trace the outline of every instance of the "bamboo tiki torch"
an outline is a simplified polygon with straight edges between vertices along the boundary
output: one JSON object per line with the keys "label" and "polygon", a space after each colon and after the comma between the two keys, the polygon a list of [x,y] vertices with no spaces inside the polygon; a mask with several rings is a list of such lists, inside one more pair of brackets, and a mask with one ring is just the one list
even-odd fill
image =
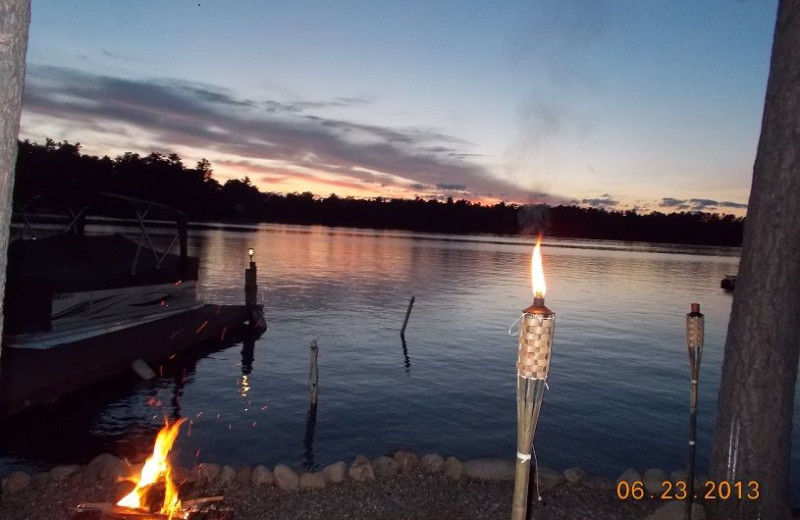
{"label": "bamboo tiki torch", "polygon": [[542,266],[542,260],[540,246],[541,236],[534,249],[532,260],[532,272],[534,297],[532,305],[524,309],[520,327],[518,358],[517,395],[518,421],[518,437],[514,493],[512,511],[512,520],[524,520],[526,516],[530,473],[531,469],[530,464],[533,440],[544,395],[549,367],[554,330],[555,314],[545,306],[544,301],[546,289]]}
{"label": "bamboo tiki torch", "polygon": [[699,303],[691,303],[691,312],[686,315],[686,337],[691,370],[691,397],[690,404],[689,451],[687,485],[687,499],[685,515],[685,520],[690,520],[694,495],[695,456],[696,436],[696,423],[699,374],[704,337],[704,316],[700,311]]}

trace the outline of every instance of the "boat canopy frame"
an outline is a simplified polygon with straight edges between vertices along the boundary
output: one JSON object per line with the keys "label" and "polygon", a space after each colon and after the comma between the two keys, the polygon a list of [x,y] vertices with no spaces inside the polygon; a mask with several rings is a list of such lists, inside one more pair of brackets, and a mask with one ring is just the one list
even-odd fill
{"label": "boat canopy frame", "polygon": [[[140,233],[138,238],[137,247],[131,266],[131,275],[135,275],[141,251],[145,243],[153,253],[156,270],[159,270],[164,260],[174,248],[175,244],[179,242],[181,265],[186,266],[188,255],[188,239],[187,235],[188,221],[186,214],[181,211],[164,204],[128,196],[104,192],[98,192],[93,194],[67,197],[54,193],[46,193],[38,195],[29,200],[18,212],[23,221],[23,239],[26,232],[30,232],[32,240],[39,238],[31,220],[32,210],[45,206],[52,209],[53,204],[62,205],[68,215],[68,223],[60,233],[64,234],[71,233],[85,235],[86,218],[92,209],[100,209],[110,204],[116,214],[122,206],[133,210]],[[176,231],[167,247],[160,253],[154,245],[145,223],[167,220],[175,223]]]}

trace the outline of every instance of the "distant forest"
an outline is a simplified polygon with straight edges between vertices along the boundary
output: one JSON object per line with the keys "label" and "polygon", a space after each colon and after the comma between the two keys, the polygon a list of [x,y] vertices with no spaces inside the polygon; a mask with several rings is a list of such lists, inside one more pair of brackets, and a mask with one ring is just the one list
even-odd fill
{"label": "distant forest", "polygon": [[55,142],[49,139],[43,144],[20,141],[15,179],[14,204],[18,210],[32,197],[43,192],[70,193],[95,191],[116,193],[164,203],[183,211],[194,221],[291,223],[448,233],[513,235],[543,230],[547,235],[559,237],[713,245],[741,245],[743,219],[735,216],[694,212],[640,214],[633,210],[618,211],[562,205],[550,207],[507,204],[484,205],[464,200],[404,199],[338,197],[334,194],[322,199],[310,192],[283,194],[261,192],[247,177],[221,184],[214,178],[211,163],[205,159],[188,168],[177,154],[164,155],[155,152],[145,156],[128,152],[113,158],[81,154],[79,143]]}

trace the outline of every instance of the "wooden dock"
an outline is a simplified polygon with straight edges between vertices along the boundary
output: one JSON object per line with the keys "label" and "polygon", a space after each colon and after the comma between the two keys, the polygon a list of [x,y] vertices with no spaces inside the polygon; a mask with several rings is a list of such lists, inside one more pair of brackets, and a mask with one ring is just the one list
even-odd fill
{"label": "wooden dock", "polygon": [[[261,323],[249,324],[253,319],[254,309],[245,305],[209,305],[198,309],[116,332],[45,350],[3,348],[0,363],[0,416],[13,415],[35,406],[55,403],[63,396],[101,382],[133,372],[132,363],[139,358],[151,364],[189,348],[239,332],[244,328],[265,329],[262,316]],[[257,306],[258,316],[261,317],[261,306]]]}

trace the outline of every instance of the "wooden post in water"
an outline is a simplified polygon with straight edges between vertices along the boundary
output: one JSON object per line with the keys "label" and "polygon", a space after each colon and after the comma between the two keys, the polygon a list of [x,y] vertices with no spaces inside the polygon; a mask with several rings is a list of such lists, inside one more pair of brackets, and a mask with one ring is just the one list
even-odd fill
{"label": "wooden post in water", "polygon": [[318,397],[318,381],[319,377],[317,361],[319,349],[316,340],[312,340],[310,346],[310,359],[309,382],[309,387],[311,406],[316,409]]}
{"label": "wooden post in water", "polygon": [[253,260],[254,251],[253,247],[248,249],[248,254],[250,258],[249,267],[245,271],[245,304],[249,307],[254,308],[257,304],[257,271],[256,264]]}
{"label": "wooden post in water", "polygon": [[401,331],[401,337],[405,338],[404,337],[404,335],[406,328],[410,315],[411,310],[413,306],[415,300],[415,296],[412,295],[409,302],[405,316]]}

